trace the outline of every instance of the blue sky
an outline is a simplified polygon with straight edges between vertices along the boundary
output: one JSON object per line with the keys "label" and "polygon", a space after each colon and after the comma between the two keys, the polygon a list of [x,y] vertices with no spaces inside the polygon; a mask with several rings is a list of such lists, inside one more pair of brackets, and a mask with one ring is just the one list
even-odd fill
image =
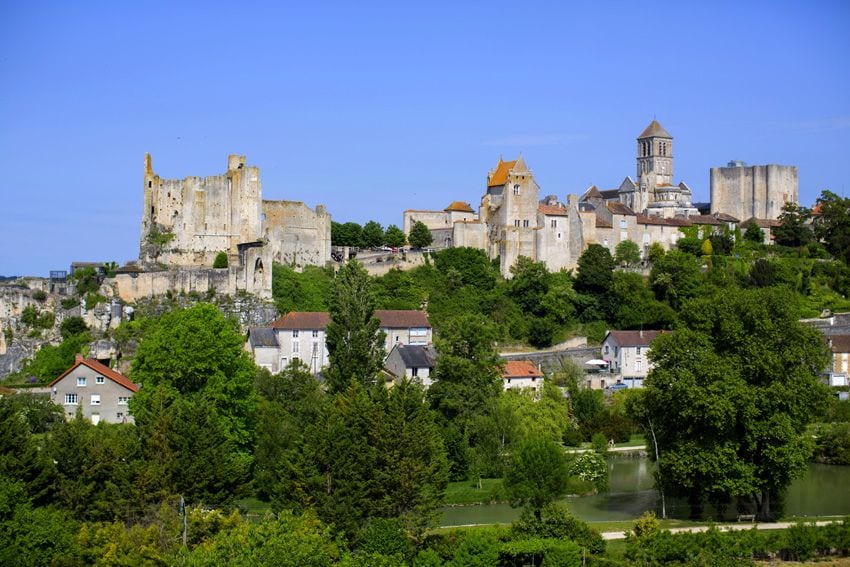
{"label": "blue sky", "polygon": [[635,138],[655,116],[674,137],[675,178],[691,185],[697,201],[708,201],[709,169],[732,160],[798,165],[801,201],[810,205],[823,188],[850,193],[846,170],[850,149],[850,2],[622,2],[574,5],[566,2],[301,2],[297,3],[19,2],[0,1],[0,243],[0,274],[44,275],[75,260],[131,260],[138,255],[144,151],[152,153],[155,172],[170,179],[223,173],[228,153],[241,153],[261,169],[264,197],[326,204],[335,220],[400,224],[404,208],[442,208],[455,199],[478,205],[487,172],[503,154],[507,160],[522,152],[545,194],[580,193],[591,184],[610,189],[635,172]]}

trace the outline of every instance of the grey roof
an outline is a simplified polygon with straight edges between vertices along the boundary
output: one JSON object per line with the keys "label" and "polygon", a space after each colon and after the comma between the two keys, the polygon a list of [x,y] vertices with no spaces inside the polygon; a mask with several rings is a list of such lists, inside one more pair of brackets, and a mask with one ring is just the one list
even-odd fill
{"label": "grey roof", "polygon": [[392,349],[397,351],[406,368],[432,368],[436,365],[437,353],[433,346],[429,345],[408,345],[398,344]]}
{"label": "grey roof", "polygon": [[252,347],[277,347],[279,346],[275,329],[266,327],[255,327],[249,329],[249,340]]}
{"label": "grey roof", "polygon": [[651,137],[655,137],[672,138],[672,137],[660,124],[657,120],[653,119],[653,120],[646,128],[638,137],[640,139]]}

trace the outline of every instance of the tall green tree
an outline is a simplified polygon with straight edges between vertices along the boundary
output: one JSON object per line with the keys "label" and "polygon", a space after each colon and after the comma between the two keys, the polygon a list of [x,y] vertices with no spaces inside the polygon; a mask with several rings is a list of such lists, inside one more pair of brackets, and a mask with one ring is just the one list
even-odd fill
{"label": "tall green tree", "polygon": [[798,248],[805,245],[813,239],[813,233],[809,223],[811,217],[811,213],[810,209],[800,206],[796,203],[789,201],[784,204],[782,208],[782,212],[779,216],[780,226],[774,228],[772,232],[774,236],[776,244]]}
{"label": "tall green tree", "polygon": [[601,297],[607,295],[613,284],[613,270],[615,266],[614,260],[608,249],[598,244],[590,244],[581,255],[577,261],[578,267],[575,284],[576,291]]}
{"label": "tall green tree", "polygon": [[815,234],[819,240],[823,241],[828,251],[836,258],[850,266],[850,198],[842,197],[825,189],[817,200],[819,214],[814,223]]}
{"label": "tall green tree", "polygon": [[[189,309],[172,311],[161,317],[140,343],[131,368],[131,377],[143,386],[130,402],[130,408],[141,434],[147,464],[151,467],[150,478],[153,483],[166,482],[161,490],[177,490],[216,501],[228,500],[247,482],[254,445],[254,432],[258,399],[253,383],[256,368],[243,348],[244,340],[235,321],[225,318],[214,305],[198,304]],[[184,474],[186,452],[192,447],[206,447],[210,458],[193,461],[193,475]],[[208,445],[214,442],[220,444],[218,458],[212,458],[215,448]],[[214,494],[208,490],[207,485],[217,487]],[[222,473],[230,474],[232,478],[222,479]]]}
{"label": "tall green tree", "polygon": [[529,506],[537,520],[541,520],[541,510],[564,492],[569,477],[567,460],[561,447],[555,442],[542,438],[533,438],[524,442],[512,455],[503,480],[505,489],[514,506]]}
{"label": "tall green tree", "polygon": [[363,245],[363,228],[357,223],[353,222],[339,223],[332,220],[331,229],[331,237],[332,245],[337,246],[342,246],[359,247]]}
{"label": "tall green tree", "polygon": [[799,312],[794,294],[781,288],[725,292],[690,302],[681,314],[686,327],[655,339],[650,356],[655,366],[646,381],[643,400],[659,446],[659,482],[666,491],[687,497],[696,516],[706,500],[721,510],[735,498],[750,501],[761,519],[774,518],[783,493],[791,481],[805,473],[813,443],[804,428],[823,408],[828,394],[817,376],[828,360],[824,342],[817,331],[798,322]]}
{"label": "tall green tree", "polygon": [[403,247],[407,242],[407,237],[404,233],[398,226],[392,224],[387,227],[384,238],[386,246],[397,247]]}
{"label": "tall green tree", "polygon": [[520,256],[510,270],[512,278],[508,283],[508,290],[510,295],[520,306],[526,312],[539,317],[546,314],[545,298],[549,290],[550,274],[544,262],[536,262],[525,256]]}
{"label": "tall green tree", "polygon": [[374,247],[378,247],[384,244],[385,234],[383,227],[376,221],[370,220],[363,226],[362,239],[363,246],[372,248]]}
{"label": "tall green tree", "polygon": [[703,279],[700,269],[699,262],[693,255],[677,250],[671,250],[662,257],[654,261],[650,273],[649,282],[657,298],[668,303],[673,309],[679,311],[684,301],[697,296]]}
{"label": "tall green tree", "polygon": [[420,221],[416,221],[411,228],[409,239],[411,246],[418,248],[425,248],[431,245],[433,241],[433,235],[426,225]]}
{"label": "tall green tree", "polygon": [[331,393],[342,391],[353,381],[365,384],[373,382],[382,365],[385,355],[384,346],[384,334],[379,332],[379,321],[374,315],[375,304],[369,276],[365,269],[355,260],[349,260],[337,274],[331,292],[329,307],[331,321],[327,329],[327,343],[330,365],[326,374],[328,388]]}
{"label": "tall green tree", "polygon": [[615,251],[615,259],[617,263],[623,266],[635,266],[639,264],[641,259],[640,248],[636,242],[626,239],[617,244]]}

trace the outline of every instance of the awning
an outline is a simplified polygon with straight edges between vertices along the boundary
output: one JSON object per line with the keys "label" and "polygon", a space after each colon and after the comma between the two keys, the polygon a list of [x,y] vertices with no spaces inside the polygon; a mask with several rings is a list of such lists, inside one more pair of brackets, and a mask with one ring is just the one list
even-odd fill
{"label": "awning", "polygon": [[604,360],[597,359],[593,359],[588,361],[584,364],[588,365],[603,366],[607,366],[608,362]]}

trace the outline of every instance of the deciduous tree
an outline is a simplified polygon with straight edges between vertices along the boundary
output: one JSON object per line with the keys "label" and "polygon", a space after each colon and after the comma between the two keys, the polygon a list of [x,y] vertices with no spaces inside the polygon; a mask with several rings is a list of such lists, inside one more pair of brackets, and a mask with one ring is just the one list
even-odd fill
{"label": "deciduous tree", "polygon": [[418,248],[424,248],[430,246],[433,241],[433,235],[426,225],[420,221],[416,221],[413,225],[410,232],[409,239],[411,246]]}

